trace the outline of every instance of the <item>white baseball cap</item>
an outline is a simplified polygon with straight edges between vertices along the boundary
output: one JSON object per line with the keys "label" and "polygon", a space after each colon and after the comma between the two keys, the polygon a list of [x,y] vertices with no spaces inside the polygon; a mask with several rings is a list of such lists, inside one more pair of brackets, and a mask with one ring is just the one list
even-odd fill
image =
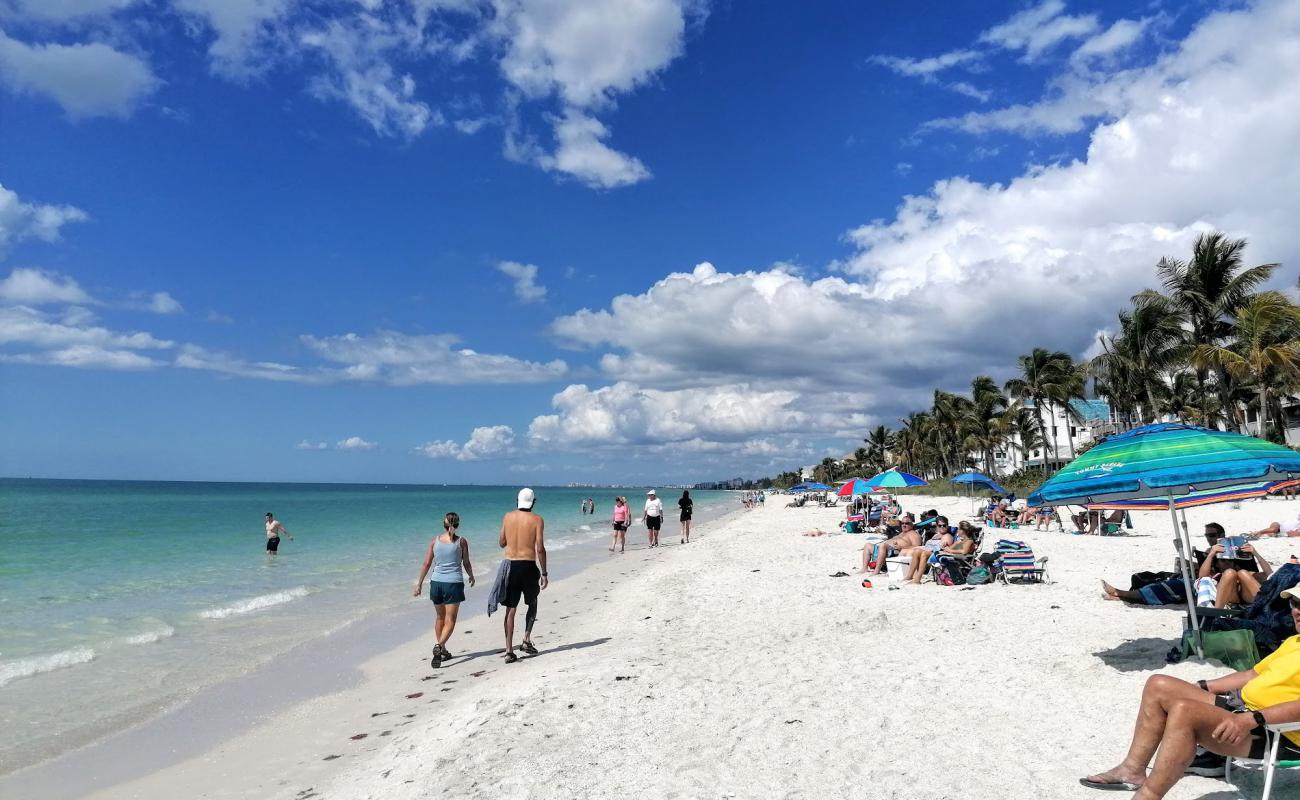
{"label": "white baseball cap", "polygon": [[1283,598],[1300,600],[1300,585],[1280,592],[1279,596]]}
{"label": "white baseball cap", "polygon": [[524,488],[519,491],[517,499],[517,508],[522,509],[531,509],[535,503],[535,492],[530,488]]}
{"label": "white baseball cap", "polygon": [[655,496],[656,493],[654,489],[652,489],[647,492],[647,496]]}

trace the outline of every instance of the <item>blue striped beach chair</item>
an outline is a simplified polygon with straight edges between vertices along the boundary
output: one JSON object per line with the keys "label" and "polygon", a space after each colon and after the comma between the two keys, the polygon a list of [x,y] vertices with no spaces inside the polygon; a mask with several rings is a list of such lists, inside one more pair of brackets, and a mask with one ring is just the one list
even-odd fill
{"label": "blue striped beach chair", "polygon": [[999,574],[1001,580],[1005,583],[1047,583],[1046,557],[1036,559],[1032,549],[1024,541],[1002,539],[997,542],[995,551],[1000,557],[1001,568]]}

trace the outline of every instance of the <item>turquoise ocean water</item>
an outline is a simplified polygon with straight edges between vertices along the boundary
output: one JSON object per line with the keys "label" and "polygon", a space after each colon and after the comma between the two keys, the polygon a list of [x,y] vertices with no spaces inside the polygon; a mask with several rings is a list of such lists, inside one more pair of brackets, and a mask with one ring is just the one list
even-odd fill
{"label": "turquoise ocean water", "polygon": [[[0,772],[80,745],[170,707],[198,689],[241,674],[298,645],[366,617],[411,601],[411,590],[427,545],[446,511],[459,512],[478,576],[488,577],[498,560],[497,535],[502,514],[513,507],[517,487],[485,487],[0,480],[0,722]],[[545,517],[552,563],[580,564],[605,555],[614,496],[626,495],[639,516],[645,490],[537,487],[537,511]],[[282,543],[279,557],[264,554],[263,513],[272,510],[296,538]],[[731,492],[692,491],[700,520],[737,507]],[[668,536],[676,535],[676,490],[663,490]],[[595,498],[597,514],[582,516],[579,507],[584,497]],[[644,527],[631,530],[628,543],[644,542]],[[477,591],[468,598],[473,611],[485,600]]]}

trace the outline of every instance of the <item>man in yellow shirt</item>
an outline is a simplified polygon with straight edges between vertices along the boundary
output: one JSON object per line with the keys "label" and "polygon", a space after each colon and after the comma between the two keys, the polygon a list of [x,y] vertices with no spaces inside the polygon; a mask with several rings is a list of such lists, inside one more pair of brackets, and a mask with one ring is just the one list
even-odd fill
{"label": "man in yellow shirt", "polygon": [[[1264,758],[1267,738],[1264,725],[1300,722],[1300,635],[1289,637],[1275,652],[1258,662],[1254,668],[1212,680],[1190,683],[1165,675],[1152,676],[1145,685],[1130,749],[1120,765],[1106,772],[1080,779],[1082,784],[1091,788],[1136,792],[1133,800],[1157,800],[1165,795],[1182,776],[1194,758],[1197,745],[1224,756]],[[1278,753],[1281,759],[1300,759],[1300,730],[1285,733]],[[1300,632],[1300,586],[1279,593],[1290,604],[1293,621]]]}

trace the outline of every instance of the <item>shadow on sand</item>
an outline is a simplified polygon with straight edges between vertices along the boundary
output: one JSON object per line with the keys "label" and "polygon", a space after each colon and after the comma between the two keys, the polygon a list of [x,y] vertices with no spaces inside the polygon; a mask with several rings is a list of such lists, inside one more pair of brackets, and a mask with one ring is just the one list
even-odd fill
{"label": "shadow on sand", "polygon": [[1099,651],[1093,654],[1107,665],[1121,672],[1146,671],[1162,668],[1166,665],[1165,655],[1176,644],[1170,640],[1149,637],[1129,640],[1111,649]]}

